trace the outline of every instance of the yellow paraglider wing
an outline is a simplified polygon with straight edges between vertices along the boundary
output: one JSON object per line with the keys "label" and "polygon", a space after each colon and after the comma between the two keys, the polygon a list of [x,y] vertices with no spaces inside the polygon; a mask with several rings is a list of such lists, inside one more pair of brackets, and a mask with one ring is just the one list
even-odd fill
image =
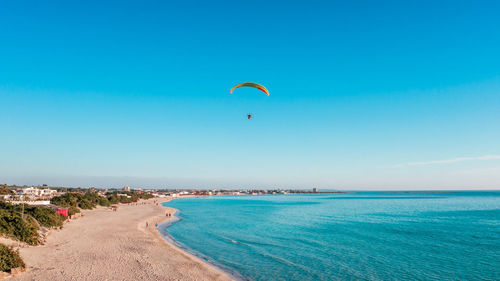
{"label": "yellow paraglider wing", "polygon": [[269,96],[269,91],[263,86],[257,83],[248,82],[244,82],[234,86],[234,87],[230,89],[230,93],[232,94],[234,89],[241,87],[251,87],[256,88],[262,91],[268,96]]}

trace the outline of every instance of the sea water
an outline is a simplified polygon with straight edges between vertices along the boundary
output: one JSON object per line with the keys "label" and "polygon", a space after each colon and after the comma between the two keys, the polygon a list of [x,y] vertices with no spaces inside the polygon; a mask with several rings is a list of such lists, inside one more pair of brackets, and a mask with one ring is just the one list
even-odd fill
{"label": "sea water", "polygon": [[239,196],[222,196],[179,199],[165,204],[180,210],[177,214],[179,221],[161,229],[163,233],[191,252],[245,279],[252,280],[500,280],[500,192],[362,192],[327,194]]}

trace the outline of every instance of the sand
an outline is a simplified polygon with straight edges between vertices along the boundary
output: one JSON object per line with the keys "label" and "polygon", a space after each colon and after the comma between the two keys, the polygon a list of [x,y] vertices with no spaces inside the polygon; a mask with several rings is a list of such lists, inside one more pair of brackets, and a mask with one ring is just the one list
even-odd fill
{"label": "sand", "polygon": [[[172,218],[164,216],[168,212],[173,213],[174,209],[155,204],[153,198],[134,205],[120,205],[116,212],[102,207],[89,211],[84,211],[82,217],[65,224],[62,230],[53,230],[48,237],[45,245],[21,248],[20,252],[28,267],[26,272],[12,277],[10,280],[232,280],[230,275],[183,251],[166,241],[155,227],[156,222],[160,224]],[[146,228],[146,221],[150,224]]]}

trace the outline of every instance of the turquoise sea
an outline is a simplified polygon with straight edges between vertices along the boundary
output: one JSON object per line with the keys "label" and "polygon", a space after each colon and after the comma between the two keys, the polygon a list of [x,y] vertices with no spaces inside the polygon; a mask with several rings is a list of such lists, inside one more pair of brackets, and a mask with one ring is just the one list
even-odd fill
{"label": "turquoise sea", "polygon": [[500,280],[500,192],[356,192],[336,194],[238,196],[225,196],[179,199],[165,204],[179,210],[177,214],[179,220],[169,226],[163,225],[159,228],[165,236],[187,250],[232,273],[238,278],[254,280]]}

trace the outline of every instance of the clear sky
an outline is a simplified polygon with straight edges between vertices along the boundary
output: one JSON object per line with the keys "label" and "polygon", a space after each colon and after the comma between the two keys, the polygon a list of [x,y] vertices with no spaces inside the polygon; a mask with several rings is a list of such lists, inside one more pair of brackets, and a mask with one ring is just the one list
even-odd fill
{"label": "clear sky", "polygon": [[[126,184],[138,187],[225,187],[371,189],[500,189],[500,1],[189,1],[0,1],[0,182],[12,184],[43,184],[107,187],[120,187]],[[263,83],[272,94],[268,97],[256,89],[240,88],[231,96],[228,90],[235,84],[246,81]],[[247,120],[246,113],[254,113],[255,119]]]}

